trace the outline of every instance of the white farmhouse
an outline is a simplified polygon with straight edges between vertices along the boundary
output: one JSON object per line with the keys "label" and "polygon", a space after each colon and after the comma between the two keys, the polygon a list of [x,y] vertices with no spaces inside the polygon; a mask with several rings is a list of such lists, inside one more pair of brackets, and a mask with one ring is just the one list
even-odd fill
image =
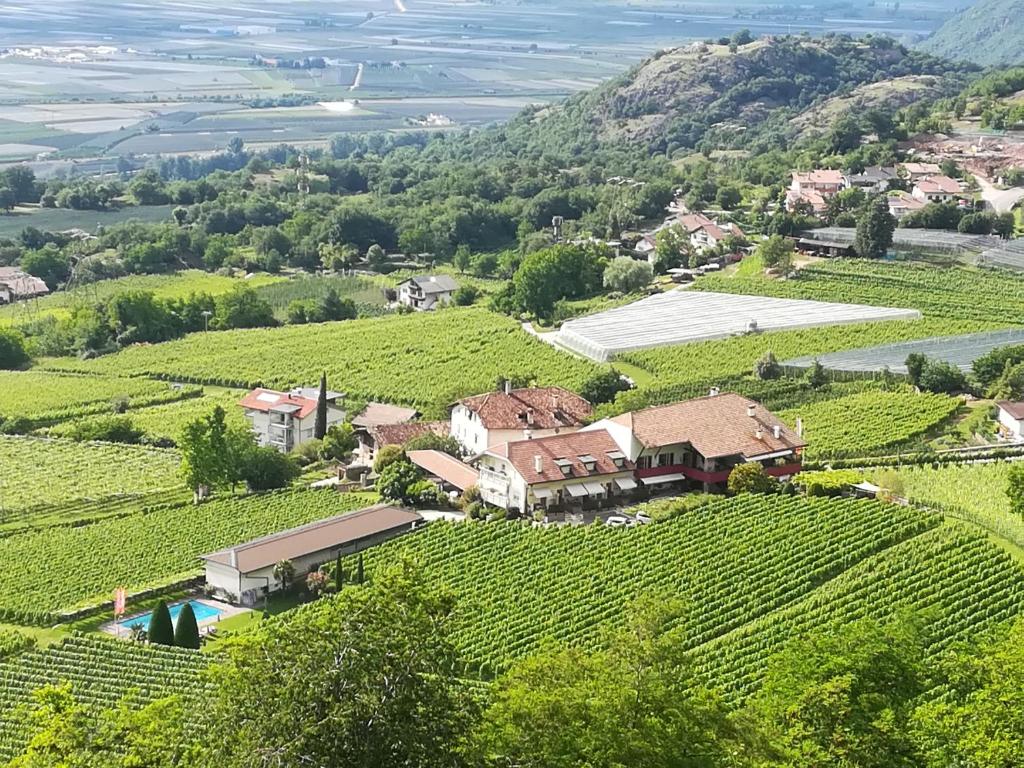
{"label": "white farmhouse", "polygon": [[294,567],[296,579],[301,579],[316,568],[341,556],[347,556],[412,530],[424,521],[416,512],[386,505],[379,505],[366,509],[313,523],[200,556],[205,563],[206,584],[216,597],[249,606],[253,605],[264,595],[285,587],[274,575],[275,565],[287,559]]}
{"label": "white farmhouse", "polygon": [[997,401],[999,433],[1005,438],[1014,441],[1024,441],[1024,402],[1016,401]]}
{"label": "white farmhouse", "polygon": [[408,306],[418,311],[428,311],[450,303],[455,292],[459,287],[456,281],[447,275],[438,275],[434,276],[419,276],[408,279],[398,285],[398,299],[401,304]]}
{"label": "white farmhouse", "polygon": [[[249,393],[239,402],[260,446],[273,446],[282,452],[289,452],[314,438],[317,404],[320,390],[313,388],[297,388],[287,392],[280,392],[259,388]],[[345,396],[340,393],[327,391],[327,428],[345,421],[345,412],[338,403]]]}
{"label": "white farmhouse", "polygon": [[479,453],[492,446],[529,437],[541,437],[578,431],[593,412],[591,405],[582,397],[560,387],[512,389],[507,382],[502,390],[466,398],[455,404],[451,412],[451,433],[469,454]]}

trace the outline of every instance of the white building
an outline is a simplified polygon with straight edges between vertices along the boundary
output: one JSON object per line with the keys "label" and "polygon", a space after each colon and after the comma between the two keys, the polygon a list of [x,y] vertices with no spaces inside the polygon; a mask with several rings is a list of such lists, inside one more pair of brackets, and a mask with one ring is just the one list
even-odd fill
{"label": "white building", "polygon": [[963,194],[962,184],[958,180],[942,175],[921,177],[916,181],[912,191],[913,197],[920,201],[928,203],[946,203],[958,200]]}
{"label": "white building", "polygon": [[679,217],[679,222],[688,235],[691,247],[698,253],[702,254],[715,248],[730,236],[745,238],[744,232],[736,225],[732,223],[725,223],[721,224],[701,214],[684,214]]}
{"label": "white building", "polygon": [[[378,506],[320,521],[200,556],[205,563],[206,584],[217,598],[250,606],[256,604],[262,595],[279,590],[284,586],[274,575],[275,565],[287,559],[293,565],[297,581],[321,565],[335,560],[339,555],[348,556],[414,529],[423,522],[423,518],[415,512],[387,505]],[[334,491],[317,491],[328,494]]]}
{"label": "white building", "polygon": [[[251,392],[239,402],[260,446],[273,446],[283,452],[289,452],[314,438],[319,390],[314,388],[296,388],[287,393],[259,388]],[[340,393],[327,391],[327,429],[345,420],[345,413],[339,402],[345,396]]]}
{"label": "white building", "polygon": [[474,457],[471,462],[479,471],[478,488],[484,501],[499,507],[525,514],[535,510],[552,511],[573,511],[587,504],[598,506],[632,492],[638,486],[633,477],[633,465],[606,430],[573,433],[506,443],[494,446]]}
{"label": "white building", "polygon": [[997,401],[999,434],[1007,439],[1015,441],[1024,441],[1024,402],[1014,401]]}
{"label": "white building", "polygon": [[421,276],[411,278],[398,285],[398,299],[401,304],[408,306],[418,311],[428,311],[450,303],[455,292],[459,287],[456,281],[450,277],[445,275]]}
{"label": "white building", "polygon": [[528,432],[530,437],[541,437],[577,431],[584,425],[592,412],[592,406],[582,397],[560,387],[512,389],[507,383],[502,390],[463,399],[454,405],[451,412],[451,433],[469,454],[477,454],[494,445],[523,439]]}

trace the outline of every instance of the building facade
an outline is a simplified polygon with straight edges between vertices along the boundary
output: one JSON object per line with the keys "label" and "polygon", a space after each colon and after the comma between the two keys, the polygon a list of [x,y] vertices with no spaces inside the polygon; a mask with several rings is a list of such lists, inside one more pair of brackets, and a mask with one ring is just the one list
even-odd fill
{"label": "building facade", "polygon": [[[289,452],[315,438],[316,413],[319,389],[299,388],[284,393],[260,388],[251,392],[239,403],[260,446],[272,446],[282,452]],[[327,392],[327,428],[342,423],[345,418],[345,413],[340,404],[344,394],[334,392]]]}
{"label": "building facade", "polygon": [[451,303],[454,294],[459,286],[451,277],[444,275],[413,277],[399,284],[398,289],[398,300],[402,305],[407,306],[417,311],[428,311],[447,304]]}

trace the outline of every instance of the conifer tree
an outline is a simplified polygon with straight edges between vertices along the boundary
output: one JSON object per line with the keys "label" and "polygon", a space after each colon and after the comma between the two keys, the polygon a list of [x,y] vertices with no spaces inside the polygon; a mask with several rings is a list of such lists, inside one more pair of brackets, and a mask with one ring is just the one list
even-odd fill
{"label": "conifer tree", "polygon": [[317,403],[316,416],[314,428],[314,437],[318,440],[323,440],[327,432],[327,416],[328,412],[327,403],[327,392],[326,373],[322,373]]}
{"label": "conifer tree", "polygon": [[165,601],[161,600],[151,614],[147,636],[149,643],[170,646],[174,646],[174,631],[172,621],[168,607]]}
{"label": "conifer tree", "polygon": [[183,648],[200,649],[200,636],[197,621],[194,612],[190,603],[186,603],[182,608],[175,625],[173,638],[175,646]]}

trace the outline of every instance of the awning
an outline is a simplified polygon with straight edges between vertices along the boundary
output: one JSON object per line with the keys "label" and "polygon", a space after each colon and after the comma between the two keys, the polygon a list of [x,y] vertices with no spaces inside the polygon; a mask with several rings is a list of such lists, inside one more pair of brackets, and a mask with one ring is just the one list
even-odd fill
{"label": "awning", "polygon": [[592,482],[583,483],[588,492],[592,495],[597,495],[605,493],[605,489],[600,483]]}
{"label": "awning", "polygon": [[581,484],[572,484],[566,486],[565,489],[572,497],[583,497],[588,495],[587,488]]}
{"label": "awning", "polygon": [[614,481],[621,490],[632,490],[637,487],[637,483],[633,479],[629,478],[618,478]]}
{"label": "awning", "polygon": [[645,485],[665,484],[680,481],[685,479],[685,475],[678,473],[669,474],[645,478],[643,480]]}
{"label": "awning", "polygon": [[554,492],[550,489],[538,488],[533,490],[534,497],[541,500],[546,499],[552,498],[554,496]]}

